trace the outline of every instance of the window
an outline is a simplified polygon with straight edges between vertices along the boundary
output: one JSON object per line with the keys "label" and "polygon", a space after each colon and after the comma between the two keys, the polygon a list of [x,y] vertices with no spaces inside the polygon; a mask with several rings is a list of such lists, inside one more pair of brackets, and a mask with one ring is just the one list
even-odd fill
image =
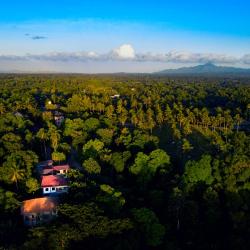
{"label": "window", "polygon": [[45,191],[49,191],[49,188],[45,188]]}
{"label": "window", "polygon": [[51,191],[55,191],[55,187],[53,187],[52,186]]}

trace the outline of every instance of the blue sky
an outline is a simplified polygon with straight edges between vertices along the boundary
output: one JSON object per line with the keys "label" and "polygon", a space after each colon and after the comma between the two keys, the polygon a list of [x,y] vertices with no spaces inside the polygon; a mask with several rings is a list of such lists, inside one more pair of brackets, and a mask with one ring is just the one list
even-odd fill
{"label": "blue sky", "polygon": [[88,72],[114,72],[119,71],[138,72],[149,72],[166,68],[175,68],[183,66],[211,62],[222,65],[231,65],[245,67],[250,67],[250,2],[245,0],[220,0],[201,1],[195,0],[181,1],[145,1],[94,1],[64,0],[22,1],[13,0],[1,2],[0,15],[0,70],[41,71]]}

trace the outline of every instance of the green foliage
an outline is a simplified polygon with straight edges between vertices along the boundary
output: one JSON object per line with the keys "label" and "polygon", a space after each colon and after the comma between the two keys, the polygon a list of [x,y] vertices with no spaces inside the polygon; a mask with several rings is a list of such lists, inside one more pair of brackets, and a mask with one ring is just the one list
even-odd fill
{"label": "green foliage", "polygon": [[28,194],[29,193],[33,193],[37,191],[40,187],[39,183],[38,183],[37,179],[31,178],[29,178],[26,182],[26,186]]}
{"label": "green foliage", "polygon": [[100,123],[98,119],[94,118],[90,118],[86,120],[85,120],[84,124],[84,128],[87,132],[91,132],[96,130],[100,125]]}
{"label": "green foliage", "polygon": [[89,158],[91,157],[95,159],[102,153],[104,147],[104,143],[101,141],[97,139],[93,140],[89,140],[83,147],[83,154],[84,158]]}
{"label": "green foliage", "polygon": [[111,164],[115,169],[117,173],[123,172],[125,165],[127,161],[131,156],[131,153],[128,151],[126,151],[122,153],[118,152],[113,153],[110,161]]}
{"label": "green foliage", "polygon": [[162,149],[158,149],[153,151],[148,155],[147,155],[141,152],[138,153],[136,157],[135,162],[130,168],[130,172],[135,175],[138,175],[138,180],[144,187],[155,175],[158,169],[164,169],[169,170],[170,158],[165,151],[161,150]]}
{"label": "green foliage", "polygon": [[3,165],[0,169],[0,179],[5,182],[9,184],[14,183],[18,189],[18,183],[26,178],[28,178],[31,176],[34,165],[38,162],[38,158],[36,154],[34,152],[30,151],[18,151],[14,153],[12,153],[8,156],[7,156],[6,160],[3,164]]}
{"label": "green foliage", "polygon": [[98,129],[96,132],[96,133],[99,137],[102,142],[106,145],[108,146],[112,143],[113,135],[114,134],[113,130],[109,129]]}
{"label": "green foliage", "polygon": [[187,139],[183,139],[182,149],[184,152],[188,152],[192,150],[193,148],[189,141]]}
{"label": "green foliage", "polygon": [[16,135],[13,133],[8,133],[4,135],[3,135],[1,139],[1,141],[5,149],[9,152],[14,152],[22,149],[23,145],[22,147],[22,141],[21,143],[22,138],[20,136]]}
{"label": "green foliage", "polygon": [[[247,250],[249,246],[250,168],[249,104],[250,96],[249,79],[225,79],[222,84],[221,79],[171,78],[138,75],[102,75],[98,76],[76,75],[1,75],[0,79],[0,249],[136,249],[236,249]],[[62,203],[56,220],[39,227],[28,229],[22,225],[20,215],[20,201],[37,197],[40,180],[37,175],[36,166],[38,160],[47,160],[51,157],[57,161],[68,159],[71,169],[67,175],[70,187],[69,193],[59,197]],[[54,116],[55,112],[62,112],[65,119],[60,129],[55,125]],[[111,98],[115,94],[119,94],[118,98]]]}
{"label": "green foliage", "polygon": [[71,147],[68,143],[64,142],[65,143],[60,143],[59,146],[59,150],[63,151],[65,153],[70,153]]}
{"label": "green foliage", "polygon": [[56,151],[58,147],[58,145],[60,141],[61,137],[60,133],[54,125],[50,124],[49,126],[49,130],[48,132],[51,145],[52,148]]}
{"label": "green foliage", "polygon": [[66,157],[64,153],[55,151],[55,152],[52,153],[52,160],[58,162],[65,161],[66,159]]}
{"label": "green foliage", "polygon": [[53,116],[51,112],[49,111],[45,111],[42,113],[42,117],[45,122],[49,122],[53,120]]}
{"label": "green foliage", "polygon": [[24,169],[20,169],[20,166],[19,166],[14,162],[11,163],[11,165],[9,165],[9,161],[6,165],[5,163],[3,168],[4,172],[1,171],[1,177],[2,175],[4,179],[3,180],[7,183],[15,183],[17,188],[18,188],[18,182],[22,181],[24,179],[25,175],[25,171]]}
{"label": "green foliage", "polygon": [[13,211],[19,207],[20,203],[17,199],[15,193],[14,193],[10,191],[4,191],[4,189],[0,188],[0,210],[4,212],[8,212]]}
{"label": "green foliage", "polygon": [[98,207],[91,203],[87,203],[84,205],[73,205],[65,204],[59,207],[59,218],[65,223],[59,225],[46,228],[35,228],[30,231],[30,238],[33,240],[25,242],[24,247],[26,249],[37,249],[33,246],[40,246],[43,250],[45,245],[51,249],[69,249],[73,245],[81,247],[85,240],[93,240],[93,242],[110,237],[115,237],[127,231],[130,231],[133,227],[132,222],[127,218],[115,219],[111,219],[104,215],[102,209],[101,211]]}
{"label": "green foliage", "polygon": [[147,146],[149,147],[156,148],[159,142],[159,141],[158,137],[157,137],[143,133],[137,130],[135,132],[134,130],[134,135],[132,141],[127,145],[130,150],[133,150],[133,148],[138,148],[140,150],[144,150]]}
{"label": "green foliage", "polygon": [[225,169],[225,185],[227,190],[232,192],[242,190],[240,189],[245,189],[250,190],[250,162],[240,161],[229,167],[230,168]]}
{"label": "green foliage", "polygon": [[72,120],[68,118],[65,121],[65,125],[64,134],[65,136],[69,136],[73,138],[75,138],[82,135],[85,125],[84,127],[84,121],[82,119],[78,118]]}
{"label": "green foliage", "polygon": [[124,205],[125,203],[125,199],[122,195],[122,193],[116,190],[110,186],[106,184],[102,184],[101,186],[100,184],[100,190],[102,191],[97,198],[98,201],[106,205],[108,209],[109,209],[115,212],[119,211]]}
{"label": "green foliage", "polygon": [[205,184],[210,185],[213,181],[214,179],[212,175],[212,168],[211,163],[212,159],[211,156],[207,155],[203,155],[201,159],[198,161],[188,161],[185,166],[185,170],[183,176],[183,181],[185,185],[194,185],[200,182],[204,182]]}
{"label": "green foliage", "polygon": [[124,230],[128,230],[132,228],[132,225],[129,219],[110,219],[104,215],[102,210],[101,210],[95,205],[91,203],[88,203],[84,205],[69,205],[65,204],[61,206],[59,210],[60,216],[65,217],[65,219],[72,223],[74,223],[81,232],[82,237],[87,237],[91,236],[100,237],[105,237],[109,234],[118,234]]}
{"label": "green foliage", "polygon": [[100,174],[101,172],[101,168],[97,161],[96,161],[92,158],[90,158],[86,160],[83,163],[83,167],[86,172],[90,174]]}
{"label": "green foliage", "polygon": [[134,219],[138,225],[139,229],[142,233],[143,234],[143,238],[146,242],[148,246],[156,247],[157,246],[161,245],[165,234],[165,227],[161,224],[160,224],[159,220],[155,214],[154,212],[147,208],[142,208],[138,209],[133,209],[132,212]]}
{"label": "green foliage", "polygon": [[47,110],[54,110],[58,107],[54,104],[53,104],[51,100],[47,100],[45,104],[46,111]]}

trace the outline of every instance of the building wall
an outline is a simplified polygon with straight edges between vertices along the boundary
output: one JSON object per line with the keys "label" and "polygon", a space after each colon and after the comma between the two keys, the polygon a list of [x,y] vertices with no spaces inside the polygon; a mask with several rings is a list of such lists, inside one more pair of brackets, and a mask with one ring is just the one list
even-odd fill
{"label": "building wall", "polygon": [[55,210],[54,212],[53,210],[49,212],[43,212],[38,214],[36,213],[29,213],[23,214],[24,224],[28,226],[33,226],[44,223],[44,222],[48,222],[57,216],[57,211]]}
{"label": "building wall", "polygon": [[59,116],[61,117],[57,117],[53,118],[55,119],[55,122],[57,126],[60,126],[64,120],[64,117],[63,117]]}
{"label": "building wall", "polygon": [[59,186],[55,187],[44,187],[43,190],[43,194],[59,193],[66,192],[68,191],[68,186]]}
{"label": "building wall", "polygon": [[63,175],[67,173],[69,171],[67,170],[60,170],[59,173]]}

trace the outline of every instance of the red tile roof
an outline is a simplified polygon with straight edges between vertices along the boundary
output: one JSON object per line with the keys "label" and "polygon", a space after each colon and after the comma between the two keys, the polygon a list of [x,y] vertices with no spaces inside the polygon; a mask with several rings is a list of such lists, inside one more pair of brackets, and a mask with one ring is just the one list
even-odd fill
{"label": "red tile roof", "polygon": [[24,201],[22,202],[21,213],[23,214],[32,213],[36,213],[49,212],[55,209],[57,205],[57,200],[53,198],[49,197],[44,197],[42,198],[37,198],[29,200]]}
{"label": "red tile roof", "polygon": [[63,165],[53,166],[53,169],[57,171],[64,170],[69,170],[70,168],[71,167],[67,164],[65,165]]}
{"label": "red tile roof", "polygon": [[41,186],[43,187],[60,186],[66,186],[67,184],[67,180],[60,176],[56,175],[49,175],[47,176],[43,176],[42,179]]}

